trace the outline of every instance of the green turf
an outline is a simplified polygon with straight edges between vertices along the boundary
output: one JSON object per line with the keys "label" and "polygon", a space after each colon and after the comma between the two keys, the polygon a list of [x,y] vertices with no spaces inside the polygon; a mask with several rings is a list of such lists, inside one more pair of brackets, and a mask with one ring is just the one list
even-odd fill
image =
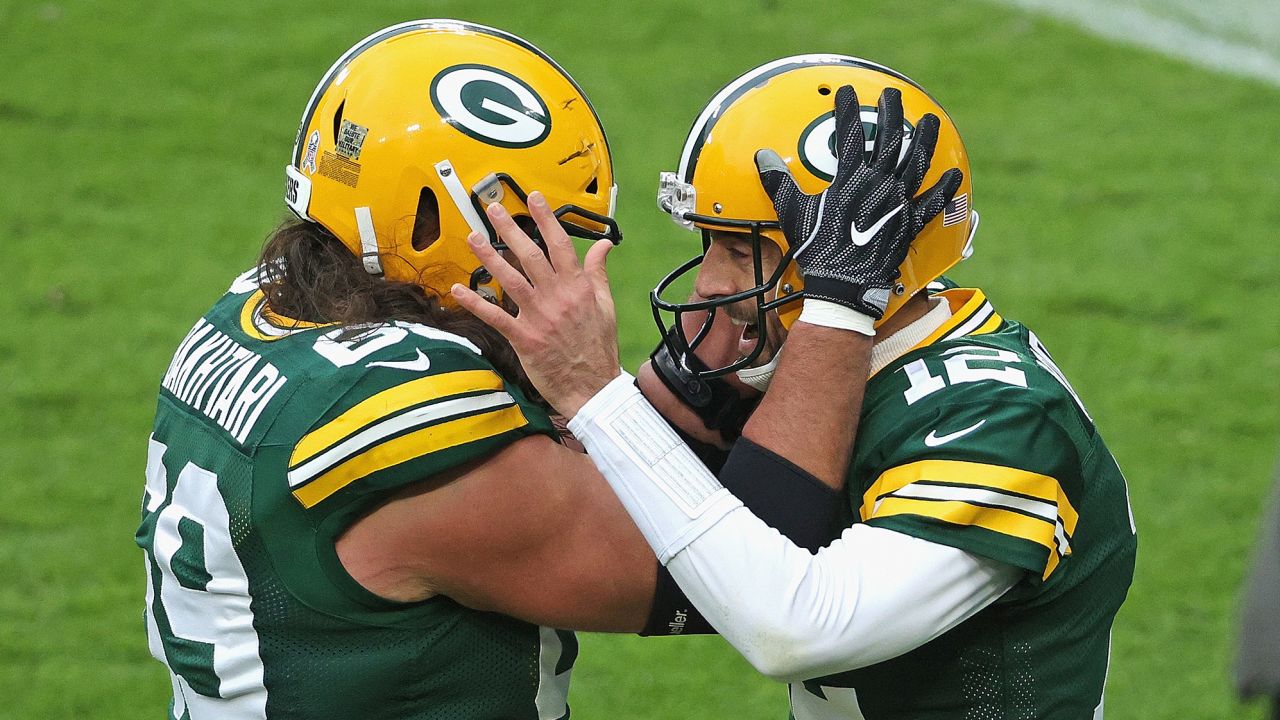
{"label": "green turf", "polygon": [[[973,159],[976,207],[984,217],[975,255],[954,276],[987,289],[1002,312],[1034,326],[1086,400],[1129,476],[1141,543],[1137,580],[1116,625],[1107,705],[1110,718],[1257,718],[1232,700],[1229,682],[1237,594],[1275,457],[1280,370],[1279,283],[1280,180],[1275,172],[1275,118],[1280,116],[1280,91],[1087,37],[1065,26],[985,4],[867,1],[832,11],[835,3],[682,1],[548,3],[370,2],[303,6],[297,3],[0,2],[0,501],[0,718],[160,716],[169,690],[164,671],[147,653],[142,624],[142,561],[131,539],[138,517],[145,447],[158,379],[177,340],[238,271],[249,265],[265,233],[282,218],[281,177],[301,108],[319,74],[355,39],[380,26],[422,15],[463,16],[523,33],[559,59],[589,92],[611,135],[621,189],[620,212],[628,240],[612,259],[626,358],[632,366],[655,341],[644,294],[664,270],[697,246],[652,207],[657,173],[674,167],[686,127],[712,92],[743,69],[784,54],[825,50],[865,55],[901,68],[934,91],[963,130]],[[785,712],[784,689],[758,677],[717,638],[642,640],[591,635],[575,675],[575,718],[780,718]]]}

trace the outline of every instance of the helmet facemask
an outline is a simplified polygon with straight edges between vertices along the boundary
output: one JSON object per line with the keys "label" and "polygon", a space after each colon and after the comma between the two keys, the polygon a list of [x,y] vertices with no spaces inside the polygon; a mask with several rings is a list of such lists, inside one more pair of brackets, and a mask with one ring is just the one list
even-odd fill
{"label": "helmet facemask", "polygon": [[[513,217],[528,216],[528,194],[511,175],[503,171],[489,174],[473,187],[470,196],[471,204],[484,228],[483,233],[489,237],[491,245],[498,250],[505,250],[506,246],[490,223],[484,210],[487,206],[496,203],[503,204]],[[608,215],[594,212],[571,203],[565,203],[553,211],[566,233],[572,237],[593,240],[607,239],[614,245],[619,245],[623,237],[616,221]],[[525,231],[541,247],[543,243],[540,231],[533,224]],[[514,205],[506,196],[508,189],[519,203]]]}
{"label": "helmet facemask", "polygon": [[[704,216],[687,210],[672,212],[671,207],[678,207],[670,188],[671,174],[664,173],[663,188],[660,192],[659,205],[687,229],[701,229],[703,252],[683,263],[661,279],[650,295],[654,320],[663,334],[663,340],[672,356],[695,378],[708,379],[751,367],[769,344],[769,313],[803,299],[803,290],[786,285],[784,281],[793,265],[793,249],[788,247],[783,251],[776,267],[766,276],[764,265],[764,243],[777,243],[764,231],[781,231],[777,220],[746,220]],[[698,273],[712,243],[713,230],[723,230],[744,234],[750,238],[754,287],[729,295],[699,300],[668,298],[671,288],[689,280],[689,275]],[[706,338],[720,310],[745,301],[753,301],[756,343],[749,353],[726,365],[711,367],[692,355]],[[692,335],[685,329],[684,316],[688,313],[706,314]],[[671,314],[672,322],[668,325],[665,314]]]}

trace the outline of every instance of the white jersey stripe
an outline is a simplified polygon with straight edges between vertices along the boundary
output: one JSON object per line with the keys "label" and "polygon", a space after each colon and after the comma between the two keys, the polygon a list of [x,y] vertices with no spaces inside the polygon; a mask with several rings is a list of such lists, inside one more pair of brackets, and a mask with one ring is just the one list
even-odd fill
{"label": "white jersey stripe", "polygon": [[990,489],[971,487],[963,487],[923,484],[917,482],[908,485],[890,494],[894,497],[913,499],[971,502],[1019,511],[1036,517],[1050,523],[1056,523],[1058,516],[1057,506],[1049,502],[1011,495]]}
{"label": "white jersey stripe", "polygon": [[994,313],[994,308],[988,303],[984,302],[982,306],[966,321],[957,327],[946,336],[943,340],[949,340],[965,336],[982,326]]}
{"label": "white jersey stripe", "polygon": [[558,720],[569,714],[567,702],[571,667],[557,676],[555,670],[564,651],[563,644],[556,630],[540,626],[539,677],[538,689],[534,700],[539,720]]}
{"label": "white jersey stripe", "polygon": [[514,398],[505,391],[449,400],[417,408],[368,427],[344,441],[332,447],[287,474],[290,487],[295,489],[325,472],[350,456],[355,455],[380,442],[407,429],[428,425],[462,415],[514,404]]}

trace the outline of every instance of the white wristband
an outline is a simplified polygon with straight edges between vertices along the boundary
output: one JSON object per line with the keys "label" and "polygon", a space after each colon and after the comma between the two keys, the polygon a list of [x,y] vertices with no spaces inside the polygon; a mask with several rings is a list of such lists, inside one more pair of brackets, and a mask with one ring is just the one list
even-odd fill
{"label": "white wristband", "polygon": [[802,311],[797,320],[810,324],[851,331],[874,337],[876,333],[874,327],[875,319],[846,306],[831,302],[807,297],[803,302]]}

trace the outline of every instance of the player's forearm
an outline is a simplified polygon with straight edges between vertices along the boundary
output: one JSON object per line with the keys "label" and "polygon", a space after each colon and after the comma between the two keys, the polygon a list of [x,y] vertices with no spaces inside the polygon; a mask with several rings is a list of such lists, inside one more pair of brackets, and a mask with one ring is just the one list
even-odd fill
{"label": "player's forearm", "polygon": [[[744,436],[796,464],[832,488],[842,488],[857,425],[868,371],[872,337],[860,333],[797,322],[789,335],[776,373],[766,394],[744,429]],[[819,386],[821,399],[815,400],[815,389]]]}
{"label": "player's forearm", "polygon": [[654,551],[699,610],[758,670],[780,679],[805,678],[866,665],[901,654],[961,622],[1011,587],[1019,573],[1012,568],[954,549],[862,525],[846,531],[844,536],[815,556],[779,534],[746,509],[705,469],[624,375],[591,399],[570,423]]}
{"label": "player's forearm", "polygon": [[888,530],[861,525],[847,529],[840,538],[814,555],[796,547],[741,508],[725,517],[672,559],[667,568],[708,622],[760,672],[778,680],[796,681],[868,666],[903,654],[932,640],[990,604],[1013,586],[1020,574],[1017,568]]}
{"label": "player's forearm", "polygon": [[652,361],[645,361],[636,371],[636,384],[646,398],[668,422],[698,442],[723,448],[727,445],[720,433],[707,427],[704,421],[700,418],[667,388],[658,377],[652,365]]}

